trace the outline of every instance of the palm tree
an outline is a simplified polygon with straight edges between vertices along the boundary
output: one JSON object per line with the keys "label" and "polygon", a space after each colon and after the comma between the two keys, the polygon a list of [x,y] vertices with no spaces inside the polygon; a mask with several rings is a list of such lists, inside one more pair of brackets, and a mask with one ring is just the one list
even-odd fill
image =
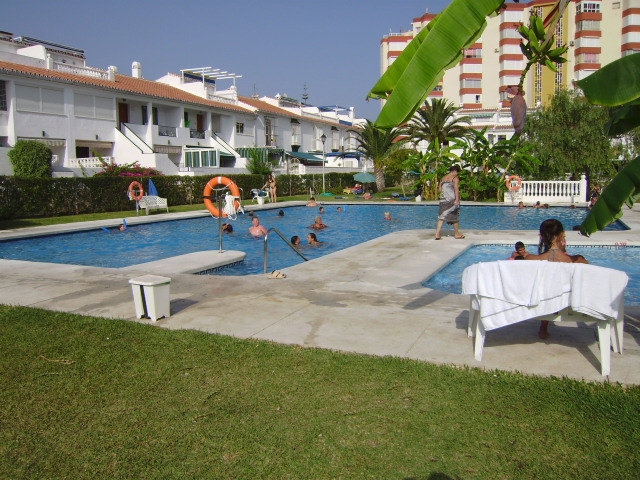
{"label": "palm tree", "polygon": [[375,126],[373,122],[367,120],[366,123],[359,125],[360,130],[354,130],[358,144],[357,151],[361,153],[366,157],[372,159],[374,166],[374,171],[376,178],[376,185],[379,192],[385,189],[384,167],[385,161],[389,154],[399,146],[396,140],[400,132],[397,128],[380,128]]}
{"label": "palm tree", "polygon": [[[415,145],[422,141],[428,142],[427,155],[422,156],[423,161],[435,161],[435,171],[437,172],[439,160],[442,158],[443,146],[447,145],[450,140],[464,139],[471,135],[471,118],[467,116],[455,116],[461,108],[454,105],[451,101],[444,99],[431,99],[431,103],[425,102],[423,107],[417,110],[409,124],[403,129],[403,133],[407,135],[407,140]],[[436,174],[434,179],[437,186],[438,179]],[[422,168],[431,168],[427,165]]]}
{"label": "palm tree", "polygon": [[466,138],[470,133],[471,116],[463,116],[457,117],[456,114],[461,108],[454,105],[451,101],[444,99],[437,99],[433,98],[430,103],[425,101],[423,108],[418,109],[411,121],[406,128],[407,134],[413,143],[417,143],[421,141],[425,141],[429,143],[437,142],[440,147],[446,143],[448,139]]}

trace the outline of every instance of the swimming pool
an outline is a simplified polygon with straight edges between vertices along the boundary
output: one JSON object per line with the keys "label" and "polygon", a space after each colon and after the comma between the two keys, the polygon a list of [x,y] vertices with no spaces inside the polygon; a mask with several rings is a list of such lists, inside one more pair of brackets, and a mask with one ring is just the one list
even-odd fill
{"label": "swimming pool", "polygon": [[[625,271],[629,277],[629,280],[625,294],[625,305],[640,305],[640,247],[630,246],[568,246],[567,251],[571,254],[581,254],[588,260],[590,264]],[[423,286],[442,291],[460,294],[462,289],[462,273],[465,268],[475,263],[508,259],[514,249],[512,245],[491,244],[493,245],[474,245],[455,258],[452,262],[423,282]],[[537,245],[526,245],[529,252],[537,253]]]}
{"label": "swimming pool", "polygon": [[[0,241],[0,258],[115,268],[119,268],[198,251],[219,249],[218,220],[209,216],[191,219],[175,220],[130,226],[124,233],[114,230],[107,232],[101,229],[16,240]],[[317,233],[322,245],[315,247],[306,246],[306,235],[320,209],[304,206],[283,208],[284,216],[278,216],[279,207],[260,210],[255,213],[268,228],[276,227],[287,239],[294,235],[300,236],[303,242],[301,250],[310,260],[399,230],[418,229],[436,229],[438,205],[414,205],[396,202],[380,205],[375,204],[341,205],[344,212],[337,212],[338,204],[326,204],[323,219],[328,228]],[[461,230],[537,230],[544,219],[557,217],[568,229],[581,223],[588,212],[585,208],[571,209],[564,207],[554,207],[547,209],[519,209],[509,206],[463,206],[461,212]],[[264,240],[251,237],[248,232],[252,216],[240,215],[233,223],[234,233],[223,235],[223,249],[228,250],[239,250],[247,253],[247,257],[240,265],[216,272],[231,275],[242,275],[263,273]],[[269,240],[269,270],[285,268],[303,261],[279,238],[273,234]],[[607,228],[618,231],[626,228],[620,221]],[[385,211],[391,212],[393,220],[387,221],[383,219]],[[449,228],[446,224],[443,234],[450,233]]]}

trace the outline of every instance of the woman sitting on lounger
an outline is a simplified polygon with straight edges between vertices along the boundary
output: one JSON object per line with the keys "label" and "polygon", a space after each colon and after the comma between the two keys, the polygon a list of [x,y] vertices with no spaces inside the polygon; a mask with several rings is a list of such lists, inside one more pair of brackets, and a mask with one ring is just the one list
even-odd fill
{"label": "woman sitting on lounger", "polygon": [[[540,224],[540,242],[538,248],[538,255],[530,254],[525,257],[525,260],[546,260],[550,262],[573,263],[583,263],[587,264],[589,262],[581,255],[569,255],[566,251],[566,235],[562,223],[556,219],[547,219]],[[539,336],[542,340],[548,338],[548,327],[549,321],[541,321]]]}

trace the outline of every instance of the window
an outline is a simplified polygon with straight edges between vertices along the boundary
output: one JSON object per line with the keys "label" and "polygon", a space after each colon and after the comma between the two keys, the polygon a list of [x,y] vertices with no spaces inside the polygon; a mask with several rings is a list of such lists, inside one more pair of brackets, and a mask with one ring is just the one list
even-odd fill
{"label": "window", "polygon": [[141,108],[141,113],[142,125],[148,125],[148,112],[147,107],[146,105],[142,105]]}
{"label": "window", "polygon": [[593,53],[585,53],[578,55],[576,58],[576,63],[580,64],[583,63],[599,63],[599,54]]}
{"label": "window", "polygon": [[237,122],[236,125],[236,134],[244,134],[244,123],[240,122]]}
{"label": "window", "polygon": [[6,82],[4,81],[0,81],[0,111],[7,111],[6,86]]}
{"label": "window", "polygon": [[595,31],[599,31],[600,29],[600,21],[592,20],[585,20],[578,22],[576,25],[576,31],[588,30]]}
{"label": "window", "polygon": [[479,79],[463,79],[461,83],[461,88],[481,88],[481,80]]}
{"label": "window", "polygon": [[157,107],[152,107],[152,121],[153,125],[159,125],[158,115],[158,111]]}
{"label": "window", "polygon": [[468,49],[464,51],[464,57],[467,58],[482,58],[482,49],[480,48],[477,48],[473,49]]}
{"label": "window", "polygon": [[114,115],[113,98],[101,97],[76,93],[74,96],[74,113],[76,117],[99,118],[99,119],[114,120]]}
{"label": "window", "polygon": [[600,13],[600,3],[598,2],[582,2],[577,5],[576,10],[576,14],[585,13]]}
{"label": "window", "polygon": [[506,135],[498,135],[498,139],[499,143],[501,141],[506,141]]}
{"label": "window", "polygon": [[64,114],[64,95],[62,90],[58,90],[20,85],[16,85],[16,90],[17,110],[22,111],[39,113]]}
{"label": "window", "polygon": [[212,150],[185,150],[185,167],[217,167],[217,158],[216,151],[211,149]]}
{"label": "window", "polygon": [[294,145],[301,146],[301,142],[302,138],[301,133],[301,126],[297,120],[296,119],[294,124],[294,120],[292,120],[291,123],[291,145]]}

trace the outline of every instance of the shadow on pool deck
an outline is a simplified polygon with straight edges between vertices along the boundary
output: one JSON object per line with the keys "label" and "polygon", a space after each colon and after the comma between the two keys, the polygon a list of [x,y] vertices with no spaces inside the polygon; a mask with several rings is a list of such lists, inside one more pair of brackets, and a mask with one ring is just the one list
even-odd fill
{"label": "shadow on pool deck", "polygon": [[[472,340],[466,336],[469,308],[468,297],[422,288],[422,281],[475,242],[514,243],[518,240],[536,244],[537,231],[464,231],[468,239],[459,242],[447,237],[435,243],[433,230],[412,230],[391,234],[310,262],[285,269],[286,279],[268,279],[264,275],[241,277],[171,274],[171,316],[154,324],[166,329],[193,329],[245,338],[258,338],[284,343],[377,355],[392,355],[442,364],[468,365],[473,367],[519,371],[523,373],[601,381],[598,346],[593,323],[567,323],[550,327],[551,337],[544,342],[537,338],[538,321],[527,321],[488,333],[482,363],[474,360]],[[0,281],[0,302],[103,317],[136,320],[129,279],[149,272],[5,260],[0,260],[3,275]],[[640,384],[640,307],[627,307],[623,355],[611,354],[611,375],[604,380],[629,384]],[[589,238],[580,237],[577,232],[567,232],[569,243],[606,243],[625,242],[630,245],[640,245],[640,210],[626,211],[624,220],[633,230],[618,232],[601,232]]]}

